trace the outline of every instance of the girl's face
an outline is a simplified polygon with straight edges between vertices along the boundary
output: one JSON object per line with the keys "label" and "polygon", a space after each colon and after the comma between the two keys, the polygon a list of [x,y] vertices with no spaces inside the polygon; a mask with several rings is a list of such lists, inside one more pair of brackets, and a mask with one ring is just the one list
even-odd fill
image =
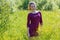
{"label": "girl's face", "polygon": [[36,9],[35,4],[31,4],[30,7],[31,10],[35,10]]}

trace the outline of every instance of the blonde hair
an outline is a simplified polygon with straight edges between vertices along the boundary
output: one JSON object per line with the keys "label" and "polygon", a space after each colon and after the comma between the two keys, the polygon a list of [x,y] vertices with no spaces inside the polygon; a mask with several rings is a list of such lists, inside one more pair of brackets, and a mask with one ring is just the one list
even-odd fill
{"label": "blonde hair", "polygon": [[30,1],[32,2],[29,2],[28,7],[29,10],[31,10],[30,6],[32,5],[30,4],[34,4],[36,8],[36,3],[34,1]]}

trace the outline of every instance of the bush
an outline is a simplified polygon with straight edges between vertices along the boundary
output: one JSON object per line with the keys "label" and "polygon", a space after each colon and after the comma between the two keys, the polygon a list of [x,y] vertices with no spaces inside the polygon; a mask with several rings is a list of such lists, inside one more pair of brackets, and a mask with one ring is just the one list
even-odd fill
{"label": "bush", "polygon": [[59,7],[60,10],[60,2],[59,4],[57,4]]}
{"label": "bush", "polygon": [[43,9],[44,10],[52,10],[53,8],[53,7],[51,3],[49,3],[45,5]]}
{"label": "bush", "polygon": [[2,0],[4,1],[0,0],[0,4],[1,2],[0,7],[0,23],[1,21],[0,26],[0,34],[4,32],[7,28],[9,20],[10,6],[9,5],[6,1]]}
{"label": "bush", "polygon": [[44,5],[47,3],[47,0],[43,0],[39,3],[38,4],[37,8],[38,6],[38,9],[42,10]]}
{"label": "bush", "polygon": [[28,9],[28,6],[29,0],[25,0],[22,5],[23,10],[24,9]]}

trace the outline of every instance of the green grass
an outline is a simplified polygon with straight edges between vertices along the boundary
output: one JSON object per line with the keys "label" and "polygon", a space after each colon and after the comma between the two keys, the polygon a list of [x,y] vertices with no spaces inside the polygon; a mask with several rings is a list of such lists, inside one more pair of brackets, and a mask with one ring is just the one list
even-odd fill
{"label": "green grass", "polygon": [[[0,40],[28,40],[27,32],[27,28],[26,23],[27,25],[27,19],[28,11],[24,10],[19,10],[21,11],[18,11],[12,14],[10,14],[9,18],[9,22],[10,26],[9,24],[9,29],[5,31],[3,35],[1,37],[0,35]],[[39,40],[60,40],[60,12],[59,14],[60,11],[41,11],[43,20],[43,23],[42,32],[40,33],[40,30],[39,33],[40,34],[42,34],[40,35],[36,38],[34,39]]]}

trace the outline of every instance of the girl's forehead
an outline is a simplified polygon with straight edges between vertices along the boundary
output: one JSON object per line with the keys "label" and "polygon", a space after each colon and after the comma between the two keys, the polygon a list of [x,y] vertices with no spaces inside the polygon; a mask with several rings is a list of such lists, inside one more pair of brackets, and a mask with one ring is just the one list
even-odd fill
{"label": "girl's forehead", "polygon": [[30,6],[35,6],[35,4],[31,4]]}

